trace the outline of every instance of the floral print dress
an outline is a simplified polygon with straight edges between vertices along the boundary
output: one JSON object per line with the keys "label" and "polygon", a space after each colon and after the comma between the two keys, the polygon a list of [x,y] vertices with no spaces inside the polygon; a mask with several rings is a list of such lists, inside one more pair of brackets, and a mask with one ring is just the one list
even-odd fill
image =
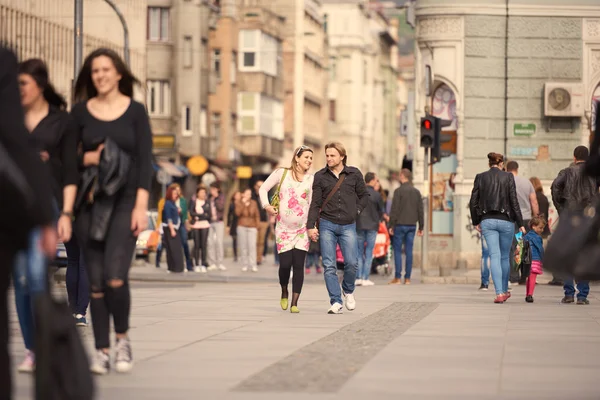
{"label": "floral print dress", "polygon": [[[283,253],[291,250],[295,248],[301,250],[308,251],[310,242],[307,232],[307,221],[310,204],[312,197],[312,187],[314,179],[314,175],[306,173],[301,183],[294,180],[292,172],[288,170],[279,192],[280,200],[279,212],[277,216],[275,229],[276,243],[278,253]],[[277,188],[284,172],[284,168],[280,168],[272,173],[260,188],[260,197],[262,205],[265,206],[269,204],[267,193],[273,188]]]}

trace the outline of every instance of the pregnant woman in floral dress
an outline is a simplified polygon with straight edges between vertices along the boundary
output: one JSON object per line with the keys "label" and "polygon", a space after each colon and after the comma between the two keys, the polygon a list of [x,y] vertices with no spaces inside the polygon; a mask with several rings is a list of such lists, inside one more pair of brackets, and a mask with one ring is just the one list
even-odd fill
{"label": "pregnant woman in floral dress", "polygon": [[[268,213],[276,216],[276,223],[275,232],[277,249],[280,261],[279,274],[280,283],[282,290],[280,304],[283,310],[287,310],[289,297],[288,288],[290,273],[293,267],[292,292],[293,290],[292,302],[290,312],[295,313],[299,312],[297,305],[304,279],[304,269],[305,259],[309,246],[309,238],[307,232],[307,223],[308,213],[312,196],[312,187],[314,176],[307,173],[312,164],[313,156],[313,150],[305,146],[301,146],[295,150],[290,168],[280,168],[273,172],[261,187],[259,191],[261,203]],[[268,191],[279,186],[281,185],[279,193],[279,210],[269,204]]]}

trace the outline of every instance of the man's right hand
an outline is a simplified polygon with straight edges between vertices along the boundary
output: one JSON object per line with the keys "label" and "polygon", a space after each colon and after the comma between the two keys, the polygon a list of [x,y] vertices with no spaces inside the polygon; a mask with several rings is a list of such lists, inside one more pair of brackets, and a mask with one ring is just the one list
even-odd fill
{"label": "man's right hand", "polygon": [[390,235],[394,235],[394,229],[393,228],[389,228],[389,233]]}
{"label": "man's right hand", "polygon": [[318,229],[314,228],[315,229],[309,229],[308,232],[309,238],[314,242],[316,242],[317,241],[319,236]]}
{"label": "man's right hand", "polygon": [[40,245],[43,252],[49,259],[53,259],[56,255],[56,248],[57,244],[58,236],[56,229],[52,226],[47,226],[42,228],[41,236],[40,241]]}

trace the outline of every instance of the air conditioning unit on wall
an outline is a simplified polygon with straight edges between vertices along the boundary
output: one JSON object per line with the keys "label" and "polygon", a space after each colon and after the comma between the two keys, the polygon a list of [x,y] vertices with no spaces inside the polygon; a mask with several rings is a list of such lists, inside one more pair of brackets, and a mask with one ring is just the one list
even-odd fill
{"label": "air conditioning unit on wall", "polygon": [[544,98],[544,115],[547,117],[580,117],[584,115],[584,106],[585,100],[583,83],[567,83],[549,82],[545,83]]}

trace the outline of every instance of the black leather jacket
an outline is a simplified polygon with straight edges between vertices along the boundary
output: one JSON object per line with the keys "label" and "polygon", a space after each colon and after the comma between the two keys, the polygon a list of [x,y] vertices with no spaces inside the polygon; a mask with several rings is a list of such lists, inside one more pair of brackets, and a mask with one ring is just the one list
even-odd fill
{"label": "black leather jacket", "polygon": [[131,157],[108,137],[104,142],[104,149],[101,154],[99,165],[85,168],[79,184],[75,207],[77,211],[86,203],[92,207],[92,220],[89,233],[91,239],[102,242],[105,238],[111,218],[117,194],[126,184],[131,166]]}
{"label": "black leather jacket", "polygon": [[580,162],[560,171],[557,177],[552,184],[551,191],[553,203],[559,214],[566,209],[573,211],[581,211],[591,204],[598,194],[598,188],[597,179],[591,176],[585,174],[585,163]]}
{"label": "black leather jacket", "polygon": [[496,168],[491,168],[488,171],[481,173],[476,176],[470,202],[470,211],[473,225],[479,225],[484,215],[493,212],[506,215],[510,220],[516,223],[521,227],[523,226],[523,221],[516,192],[516,187],[513,175]]}

